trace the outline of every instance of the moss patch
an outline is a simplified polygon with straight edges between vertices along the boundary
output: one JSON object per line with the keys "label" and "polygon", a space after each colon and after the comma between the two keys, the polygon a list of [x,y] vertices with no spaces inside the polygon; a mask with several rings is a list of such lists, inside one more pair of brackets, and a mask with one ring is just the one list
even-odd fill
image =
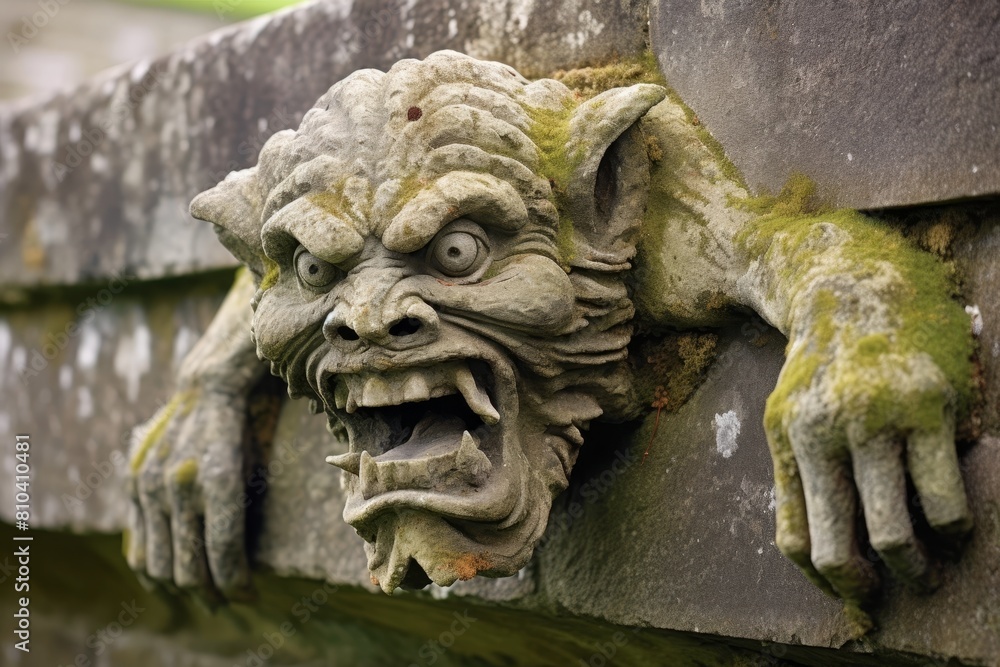
{"label": "moss patch", "polygon": [[759,196],[736,200],[732,200],[731,204],[737,207],[759,215],[780,216],[792,216],[828,212],[832,209],[816,195],[816,186],[814,182],[802,173],[793,173],[789,178],[778,195],[763,194]]}
{"label": "moss patch", "polygon": [[645,339],[639,345],[639,356],[645,361],[647,372],[640,375],[646,379],[639,384],[646,384],[639,389],[646,397],[651,407],[668,412],[675,412],[687,402],[704,380],[708,370],[715,358],[718,335],[710,333],[686,332],[666,336],[658,339]]}
{"label": "moss patch", "polygon": [[561,82],[576,93],[580,99],[589,99],[607,90],[618,87],[624,87],[640,83],[651,83],[663,85],[663,79],[652,53],[648,51],[639,57],[631,59],[618,59],[598,66],[556,71],[550,77]]}
{"label": "moss patch", "polygon": [[263,257],[265,272],[258,289],[263,292],[271,288],[277,283],[280,274],[279,265],[268,257]]}
{"label": "moss patch", "polygon": [[130,463],[130,468],[133,473],[138,473],[149,453],[162,439],[172,419],[176,416],[185,416],[190,413],[196,403],[200,392],[196,390],[187,390],[176,393],[157,415],[153,423],[149,426]]}
{"label": "moss patch", "polygon": [[[863,394],[868,404],[856,407],[864,412],[871,433],[890,427],[901,430],[932,430],[940,426],[941,414],[940,396],[904,397],[903,389],[870,372],[873,367],[924,352],[929,354],[956,393],[959,420],[968,418],[974,402],[973,362],[974,344],[967,315],[954,297],[958,291],[952,269],[936,257],[924,251],[887,224],[852,210],[824,212],[822,204],[815,201],[813,186],[798,176],[778,196],[770,199],[757,198],[741,204],[765,213],[739,233],[737,240],[751,258],[759,258],[777,270],[773,283],[785,298],[793,299],[800,293],[805,295],[793,317],[807,321],[812,332],[805,349],[791,355],[774,394],[768,400],[768,428],[773,432],[796,392],[809,387],[821,366],[837,361],[836,393],[845,396]],[[890,315],[895,324],[890,332],[853,338],[851,318],[857,316],[850,306],[827,289],[804,293],[817,268],[835,252],[839,255],[838,270],[849,274],[862,285],[891,270],[900,276],[888,289],[890,294],[879,294],[891,309]],[[819,241],[830,230],[820,225],[830,225],[846,236],[833,247]]]}
{"label": "moss patch", "polygon": [[176,466],[173,470],[174,481],[179,485],[186,486],[190,486],[196,481],[199,469],[198,464],[194,459],[186,459]]}
{"label": "moss patch", "polygon": [[556,241],[562,265],[567,271],[575,255],[572,220],[565,214],[567,207],[567,188],[573,173],[585,156],[581,150],[569,155],[568,148],[570,137],[569,123],[578,103],[572,99],[566,99],[559,110],[524,105],[524,109],[532,122],[527,133],[538,149],[539,163],[539,174],[548,180],[554,196],[556,208],[560,213],[560,221]]}

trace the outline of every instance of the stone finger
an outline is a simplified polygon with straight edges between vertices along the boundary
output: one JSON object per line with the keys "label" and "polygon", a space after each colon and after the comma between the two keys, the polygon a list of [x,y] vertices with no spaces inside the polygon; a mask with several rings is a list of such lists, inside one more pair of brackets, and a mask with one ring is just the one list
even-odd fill
{"label": "stone finger", "polygon": [[144,573],[146,569],[146,552],[145,527],[142,509],[138,494],[137,481],[133,477],[129,484],[129,503],[127,527],[123,537],[123,553],[130,568],[137,573]]}
{"label": "stone finger", "polygon": [[149,577],[157,581],[171,581],[173,576],[171,530],[165,502],[162,475],[158,470],[149,469],[143,472],[139,479],[139,499],[141,507],[145,538],[146,572]]}
{"label": "stone finger", "polygon": [[963,482],[955,444],[955,433],[954,418],[947,415],[939,429],[915,432],[910,435],[907,445],[907,464],[925,516],[930,526],[943,535],[961,537],[971,530],[973,522]]}
{"label": "stone finger", "polygon": [[796,461],[787,438],[780,428],[768,429],[767,436],[774,468],[776,511],[776,535],[775,542],[781,552],[800,568],[807,578],[829,595],[837,595],[829,583],[821,576],[812,563],[807,511],[801,479]]}
{"label": "stone finger", "polygon": [[901,441],[890,435],[881,435],[854,446],[851,453],[854,478],[859,491],[871,546],[894,574],[903,581],[922,589],[932,588],[927,558],[914,533],[912,521],[908,509],[905,473],[903,465]]}
{"label": "stone finger", "polygon": [[205,539],[203,533],[203,524],[196,491],[197,464],[193,459],[188,459],[173,467],[168,474],[167,490],[170,508],[171,534],[173,546],[173,577],[176,584],[183,589],[211,588],[211,584],[205,552]]}
{"label": "stone finger", "polygon": [[834,458],[814,457],[806,461],[800,461],[800,470],[807,509],[811,547],[811,560],[816,569],[843,600],[862,606],[870,602],[878,587],[878,578],[872,563],[860,555],[855,527],[856,495],[848,470],[847,462]]}
{"label": "stone finger", "polygon": [[205,531],[207,556],[212,579],[217,587],[227,599],[238,601],[249,601],[255,598],[251,581],[246,542],[246,503],[242,502],[242,476],[235,476],[239,484],[238,491],[233,487],[231,478],[222,488],[213,485],[212,491],[205,494]]}

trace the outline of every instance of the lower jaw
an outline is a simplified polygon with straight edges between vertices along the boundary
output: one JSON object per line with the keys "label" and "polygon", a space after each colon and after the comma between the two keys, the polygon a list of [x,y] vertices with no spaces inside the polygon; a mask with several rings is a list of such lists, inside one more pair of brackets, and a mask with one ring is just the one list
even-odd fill
{"label": "lower jaw", "polygon": [[467,523],[460,529],[443,517],[412,510],[401,510],[390,517],[385,517],[379,527],[375,542],[365,545],[373,582],[390,595],[395,588],[421,588],[432,582],[440,586],[449,586],[459,580],[467,580],[476,576],[501,577],[515,575],[528,561],[544,527],[547,512],[531,511],[505,529],[498,529],[495,525]]}
{"label": "lower jaw", "polygon": [[459,491],[452,491],[429,489],[405,489],[386,492],[366,500],[357,487],[361,484],[355,479],[349,487],[343,515],[344,519],[366,537],[371,534],[371,526],[376,526],[385,521],[386,517],[403,512],[417,512],[441,517],[447,521],[503,525],[512,517],[517,517],[520,503],[520,490],[514,482],[516,475],[495,475],[482,486]]}

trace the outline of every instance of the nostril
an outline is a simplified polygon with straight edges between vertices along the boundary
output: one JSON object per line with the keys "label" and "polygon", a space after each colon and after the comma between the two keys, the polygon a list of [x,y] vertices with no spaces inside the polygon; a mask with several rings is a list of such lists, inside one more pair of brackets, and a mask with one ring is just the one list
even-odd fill
{"label": "nostril", "polygon": [[343,339],[350,341],[358,340],[359,336],[353,329],[347,326],[340,326],[337,330],[338,335]]}
{"label": "nostril", "polygon": [[422,322],[418,319],[408,317],[398,321],[391,326],[389,330],[390,335],[399,337],[412,335],[418,331],[422,326]]}

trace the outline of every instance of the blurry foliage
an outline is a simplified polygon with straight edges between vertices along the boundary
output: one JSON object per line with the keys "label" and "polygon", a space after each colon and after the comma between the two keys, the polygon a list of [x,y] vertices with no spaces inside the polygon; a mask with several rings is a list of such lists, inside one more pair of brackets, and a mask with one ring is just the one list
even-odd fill
{"label": "blurry foliage", "polygon": [[221,20],[237,20],[251,17],[270,12],[303,2],[303,0],[118,0],[130,4],[211,13],[215,13]]}

